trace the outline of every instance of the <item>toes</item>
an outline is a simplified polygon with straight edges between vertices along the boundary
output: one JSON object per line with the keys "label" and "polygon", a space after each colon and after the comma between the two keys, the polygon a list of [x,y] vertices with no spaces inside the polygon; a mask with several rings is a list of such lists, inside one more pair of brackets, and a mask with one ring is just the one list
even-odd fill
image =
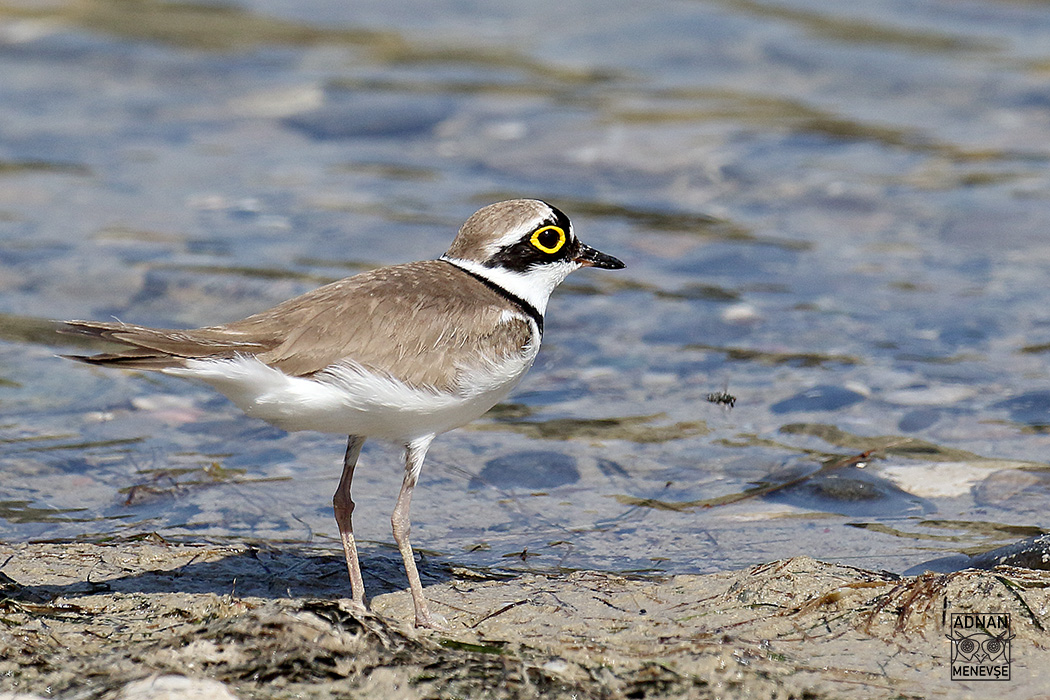
{"label": "toes", "polygon": [[447,620],[443,617],[439,615],[434,615],[427,612],[421,613],[417,611],[415,618],[415,627],[429,629],[441,632],[449,632],[450,628]]}
{"label": "toes", "polygon": [[370,614],[369,608],[366,602],[362,600],[344,599],[343,602],[343,607],[353,614],[366,615]]}

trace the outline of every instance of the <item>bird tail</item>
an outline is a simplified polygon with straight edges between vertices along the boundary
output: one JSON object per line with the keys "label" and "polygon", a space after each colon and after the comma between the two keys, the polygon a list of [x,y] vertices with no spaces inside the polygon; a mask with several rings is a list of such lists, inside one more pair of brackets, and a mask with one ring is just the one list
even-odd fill
{"label": "bird tail", "polygon": [[127,346],[126,350],[88,355],[62,355],[66,358],[90,364],[134,369],[159,370],[185,366],[186,360],[193,358],[215,358],[232,357],[240,353],[258,352],[260,347],[256,344],[215,329],[178,330],[158,329],[119,322],[102,322],[74,320],[66,322],[59,332],[85,336]]}

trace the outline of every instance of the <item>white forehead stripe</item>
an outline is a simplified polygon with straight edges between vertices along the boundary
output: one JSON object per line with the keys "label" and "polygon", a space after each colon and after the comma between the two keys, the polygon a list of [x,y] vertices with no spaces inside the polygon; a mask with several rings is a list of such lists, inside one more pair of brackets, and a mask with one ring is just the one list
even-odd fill
{"label": "white forehead stripe", "polygon": [[[533,218],[517,227],[511,228],[498,238],[493,239],[486,247],[486,257],[490,257],[503,248],[516,244],[543,226],[554,220],[554,211],[548,206],[544,215]],[[570,223],[566,232],[567,239],[572,239],[572,227]]]}

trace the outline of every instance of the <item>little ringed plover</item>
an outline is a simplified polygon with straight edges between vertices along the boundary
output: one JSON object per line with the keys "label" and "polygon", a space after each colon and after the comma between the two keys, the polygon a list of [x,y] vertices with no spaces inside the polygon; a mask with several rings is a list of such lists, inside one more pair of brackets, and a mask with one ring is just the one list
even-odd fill
{"label": "little ringed plover", "polygon": [[438,259],[384,267],[331,283],[239,321],[189,330],[157,329],[118,322],[70,321],[65,329],[129,346],[119,352],[69,357],[92,364],[160,372],[207,383],[231,399],[244,412],[286,430],[311,430],[348,435],[342,475],[332,502],[350,576],[353,603],[364,609],[365,595],[352,524],[351,482],[364,440],[373,436],[405,447],[405,474],[391,519],[393,534],[404,561],[418,626],[436,626],[424,597],[410,542],[410,499],[429,445],[436,436],[478,418],[507,395],[533,363],[539,349],[548,299],[555,287],[580,266],[620,270],[625,264],[578,241],[567,217],[555,207],[538,200],[510,200],[487,206],[468,218],[446,253]]}

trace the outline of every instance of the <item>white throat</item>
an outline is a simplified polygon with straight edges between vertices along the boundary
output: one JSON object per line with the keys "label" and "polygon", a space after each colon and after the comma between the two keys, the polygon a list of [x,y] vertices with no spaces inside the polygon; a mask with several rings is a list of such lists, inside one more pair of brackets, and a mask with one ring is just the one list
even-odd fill
{"label": "white throat", "polygon": [[489,281],[533,306],[541,315],[545,315],[546,307],[550,296],[555,288],[572,272],[580,267],[579,263],[568,261],[550,263],[538,266],[525,273],[512,271],[501,267],[488,267],[475,261],[442,256],[442,259]]}

